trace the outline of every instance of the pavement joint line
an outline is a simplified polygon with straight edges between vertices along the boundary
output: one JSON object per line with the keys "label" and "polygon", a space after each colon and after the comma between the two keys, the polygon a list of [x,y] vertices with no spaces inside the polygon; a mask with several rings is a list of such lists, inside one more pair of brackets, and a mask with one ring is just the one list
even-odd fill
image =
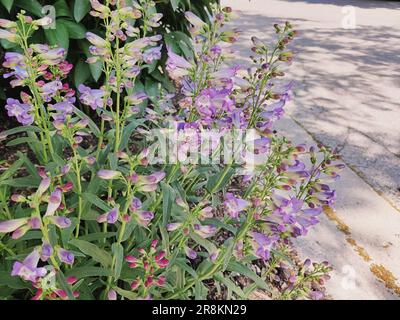
{"label": "pavement joint line", "polygon": [[398,280],[388,268],[382,264],[378,264],[377,262],[373,260],[364,247],[360,246],[356,241],[351,235],[351,230],[336,214],[334,210],[329,207],[324,207],[323,211],[330,221],[336,224],[337,229],[341,232],[346,236],[346,241],[368,266],[370,271],[376,279],[383,283],[388,290],[400,297],[400,286],[395,282]]}
{"label": "pavement joint line", "polygon": [[[367,181],[366,180],[362,173],[358,171],[356,167],[347,163],[342,158],[342,160],[348,168],[364,181],[378,196],[382,198],[394,209],[400,214],[400,208],[380,190],[377,190],[372,184]],[[310,137],[317,143],[325,144],[321,142],[318,138],[316,138],[314,134],[308,130],[297,120],[293,117],[294,116],[289,115],[290,118],[306,132],[307,132]]]}

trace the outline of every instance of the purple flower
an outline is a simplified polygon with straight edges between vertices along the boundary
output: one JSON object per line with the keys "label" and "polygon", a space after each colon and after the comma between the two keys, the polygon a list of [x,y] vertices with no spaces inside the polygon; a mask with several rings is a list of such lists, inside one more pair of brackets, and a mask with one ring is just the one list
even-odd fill
{"label": "purple flower", "polygon": [[137,183],[137,187],[139,191],[146,192],[151,192],[156,190],[159,182],[165,177],[165,172],[159,171],[161,172],[156,172],[148,176],[140,176],[134,173],[131,177],[132,182]]}
{"label": "purple flower", "polygon": [[63,87],[63,86],[61,82],[62,81],[56,80],[45,84],[41,87],[39,89],[45,101],[47,102],[51,101],[51,97],[52,99]]}
{"label": "purple flower", "polygon": [[130,105],[134,105],[133,106],[141,104],[142,102],[148,98],[147,94],[144,92],[137,92],[131,95],[130,95],[126,98]]}
{"label": "purple flower", "polygon": [[18,261],[14,263],[11,275],[14,276],[19,276],[25,280],[35,283],[37,279],[43,277],[47,274],[47,270],[44,268],[39,268],[37,267],[40,257],[40,253],[36,250],[35,250],[26,257],[22,263]]}
{"label": "purple flower", "polygon": [[33,217],[28,220],[28,225],[29,225],[31,229],[40,229],[41,223],[41,219],[38,217]]}
{"label": "purple flower", "polygon": [[80,99],[82,103],[89,106],[94,110],[98,108],[103,108],[105,103],[105,97],[104,99],[105,94],[106,94],[104,90],[100,89],[92,89],[82,84],[78,87],[78,89],[81,94]]}
{"label": "purple flower", "polygon": [[139,210],[142,206],[142,202],[138,198],[134,197],[129,207],[129,209],[131,212],[135,212]]}
{"label": "purple flower", "polygon": [[237,198],[231,193],[226,193],[225,196],[224,207],[227,212],[232,218],[237,219],[240,213],[241,212],[245,210],[250,204],[248,201],[238,198]]}
{"label": "purple flower", "polygon": [[109,290],[108,294],[107,297],[108,295],[108,300],[117,300],[117,294],[115,290]]}
{"label": "purple flower", "polygon": [[188,10],[185,14],[186,19],[189,21],[192,26],[193,27],[189,29],[192,34],[196,34],[200,33],[200,32],[206,24],[206,23],[193,13],[189,11]]}
{"label": "purple flower", "polygon": [[59,248],[57,251],[58,258],[63,262],[69,265],[73,265],[74,261],[74,257],[73,253],[62,248]]}
{"label": "purple flower", "polygon": [[215,226],[211,225],[206,225],[194,224],[193,227],[194,228],[194,232],[204,238],[207,238],[214,235],[217,230],[217,229]]}
{"label": "purple flower", "polygon": [[23,55],[18,53],[13,52],[9,52],[5,54],[5,61],[2,65],[6,68],[12,69],[14,71],[9,73],[4,74],[4,78],[6,79],[11,77],[14,76],[16,80],[11,81],[12,88],[13,87],[14,87],[22,85],[24,80],[29,77],[28,71],[27,73],[27,68],[24,57]]}
{"label": "purple flower", "polygon": [[323,292],[322,292],[318,290],[314,291],[311,291],[309,294],[310,299],[315,300],[321,300],[325,297]]}
{"label": "purple flower", "polygon": [[9,41],[15,43],[17,42],[19,37],[15,32],[11,32],[6,30],[0,29],[0,39],[4,39]]}
{"label": "purple flower", "polygon": [[106,222],[110,224],[114,224],[118,221],[119,213],[119,208],[113,208],[113,209],[109,211],[109,212],[99,216],[98,215],[97,222],[102,223]]}
{"label": "purple flower", "polygon": [[50,223],[55,225],[60,228],[67,228],[71,226],[71,221],[69,218],[61,216],[51,216],[47,218]]}
{"label": "purple flower", "polygon": [[74,108],[73,104],[67,101],[63,101],[65,102],[60,102],[53,105],[49,106],[50,109],[54,110],[68,114],[70,114],[73,112],[73,108]]}
{"label": "purple flower", "polygon": [[107,170],[103,169],[97,172],[97,176],[102,179],[107,180],[111,180],[116,179],[121,176],[120,172],[111,170]]}
{"label": "purple flower", "polygon": [[161,51],[162,45],[159,45],[161,46],[151,48],[146,50],[143,54],[143,59],[147,64],[151,64],[153,61],[162,59],[161,58]]}
{"label": "purple flower", "polygon": [[171,232],[176,230],[182,226],[182,223],[171,223],[166,226],[167,231]]}
{"label": "purple flower", "polygon": [[8,116],[12,117],[13,116],[17,118],[17,121],[23,125],[31,125],[34,121],[34,117],[30,114],[33,110],[33,108],[31,105],[23,103],[15,99],[11,98],[7,99],[7,104],[5,107],[8,112]]}
{"label": "purple flower", "polygon": [[61,204],[62,196],[62,191],[60,188],[56,188],[51,194],[49,200],[48,206],[46,211],[45,216],[53,216],[54,214]]}
{"label": "purple flower", "polygon": [[255,251],[255,255],[260,258],[264,260],[264,261],[269,260],[270,256],[270,250],[273,246],[275,243],[277,239],[277,237],[268,237],[267,235],[260,233],[256,232],[252,232],[251,235],[254,241],[253,242],[253,247]]}
{"label": "purple flower", "polygon": [[44,242],[41,249],[41,260],[43,261],[47,261],[53,254],[53,249],[51,245],[49,243],[45,242]]}
{"label": "purple flower", "polygon": [[274,121],[278,120],[282,118],[284,114],[284,110],[283,108],[286,102],[286,100],[281,100],[279,101],[274,103],[269,106],[268,105],[268,110],[260,113],[261,118],[268,120]]}
{"label": "purple flower", "polygon": [[27,218],[22,218],[20,219],[16,219],[4,221],[0,222],[0,233],[8,233],[12,232],[21,227],[27,224],[28,220]]}
{"label": "purple flower", "polygon": [[102,38],[93,33],[89,32],[86,33],[86,38],[90,43],[99,48],[105,48],[107,45],[107,41],[106,41]]}
{"label": "purple flower", "polygon": [[169,74],[172,79],[177,80],[189,74],[189,71],[193,66],[186,60],[173,52],[170,47],[167,47],[168,51],[168,58],[166,68]]}
{"label": "purple flower", "polygon": [[18,25],[17,24],[16,22],[4,19],[0,19],[0,27],[6,29],[14,28]]}
{"label": "purple flower", "polygon": [[51,179],[47,177],[46,177],[42,179],[40,184],[37,190],[37,194],[39,197],[44,194],[43,193],[47,191],[47,190],[50,186],[51,182]]}
{"label": "purple flower", "polygon": [[144,227],[147,227],[148,225],[154,217],[154,213],[149,211],[139,211],[141,212],[136,212],[134,215],[136,222],[140,225]]}
{"label": "purple flower", "polygon": [[36,47],[36,49],[40,48],[38,49],[42,52],[37,57],[41,58],[43,63],[47,65],[57,65],[64,61],[66,56],[67,52],[64,48],[57,48],[49,50],[47,46],[43,46],[39,47]]}
{"label": "purple flower", "polygon": [[185,247],[185,252],[188,258],[193,260],[197,258],[197,254],[196,251],[195,251],[192,249],[188,247]]}

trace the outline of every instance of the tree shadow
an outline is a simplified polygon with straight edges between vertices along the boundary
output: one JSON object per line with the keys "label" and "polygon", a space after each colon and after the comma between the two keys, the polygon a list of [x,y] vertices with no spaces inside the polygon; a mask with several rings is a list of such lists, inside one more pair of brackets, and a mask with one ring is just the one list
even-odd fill
{"label": "tree shadow", "polygon": [[[287,79],[295,79],[297,84],[294,93],[293,103],[289,107],[291,116],[318,140],[327,145],[339,148],[345,161],[355,169],[365,180],[376,188],[389,194],[392,200],[400,207],[400,193],[397,189],[400,185],[400,128],[398,124],[400,108],[400,57],[398,52],[399,38],[399,29],[392,27],[371,27],[365,26],[352,30],[328,27],[323,24],[303,19],[291,19],[291,23],[299,30],[299,37],[291,47],[298,50],[295,61],[288,71]],[[275,37],[273,24],[284,22],[281,18],[262,14],[241,12],[235,24],[243,31],[241,38],[235,45],[241,63],[248,64],[251,44],[250,38],[254,35],[272,45]],[[313,3],[351,4],[352,1],[303,0]],[[381,1],[356,1],[368,3],[372,7]]]}
{"label": "tree shadow", "polygon": [[363,1],[357,0],[284,0],[290,2],[301,2],[311,4],[333,5],[338,6],[351,6],[368,9],[371,8],[381,8],[396,9],[400,8],[400,2],[397,0],[361,0]]}

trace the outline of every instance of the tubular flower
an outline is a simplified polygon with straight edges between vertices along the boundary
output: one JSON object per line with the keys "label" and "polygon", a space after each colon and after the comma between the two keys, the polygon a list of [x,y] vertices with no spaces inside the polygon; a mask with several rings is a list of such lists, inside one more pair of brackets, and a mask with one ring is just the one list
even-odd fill
{"label": "tubular flower", "polygon": [[276,237],[269,237],[261,233],[256,232],[252,232],[251,235],[253,239],[253,246],[255,255],[265,261],[269,260],[270,256],[270,251],[276,242],[278,238]]}
{"label": "tubular flower", "polygon": [[46,211],[45,216],[53,216],[58,208],[60,207],[62,198],[62,191],[60,188],[56,188],[51,194],[49,200],[48,206]]}
{"label": "tubular flower", "polygon": [[109,104],[109,101],[105,101],[105,97],[106,93],[103,89],[92,89],[86,86],[81,84],[78,88],[79,92],[81,93],[80,100],[85,105],[89,106],[94,110],[98,109],[99,108],[103,108],[105,105],[105,103]]}
{"label": "tubular flower", "polygon": [[121,175],[121,173],[117,171],[109,170],[102,169],[104,170],[100,170],[97,172],[97,176],[102,179],[107,180],[111,180],[119,178]]}
{"label": "tubular flower", "polygon": [[28,218],[23,218],[19,219],[16,219],[4,221],[0,222],[0,233],[8,233],[12,232],[25,225],[28,223]]}
{"label": "tubular flower", "polygon": [[30,125],[34,122],[34,118],[32,114],[33,110],[33,106],[25,103],[22,103],[19,101],[15,99],[9,98],[7,101],[6,109],[8,112],[8,116],[12,117],[16,117],[17,121],[23,125],[26,126],[26,125]]}
{"label": "tubular flower", "polygon": [[57,255],[60,260],[61,261],[69,265],[73,265],[74,261],[74,256],[71,252],[66,250],[62,248],[59,248],[57,251]]}
{"label": "tubular flower", "polygon": [[226,211],[232,218],[237,219],[240,213],[246,209],[250,204],[248,201],[235,197],[232,193],[226,193],[225,196],[224,207]]}
{"label": "tubular flower", "polygon": [[26,257],[22,263],[18,261],[14,263],[11,275],[14,276],[18,276],[27,281],[36,282],[38,278],[42,278],[47,274],[47,270],[44,268],[39,268],[37,267],[40,257],[40,253],[36,250],[35,250]]}
{"label": "tubular flower", "polygon": [[98,223],[103,223],[107,222],[109,224],[114,224],[118,221],[119,213],[119,208],[113,208],[112,210],[105,214],[101,215],[96,219]]}
{"label": "tubular flower", "polygon": [[188,61],[178,55],[174,53],[170,47],[167,47],[168,51],[168,56],[166,68],[171,78],[175,80],[178,80],[185,76],[189,74],[190,69],[194,68],[193,67]]}

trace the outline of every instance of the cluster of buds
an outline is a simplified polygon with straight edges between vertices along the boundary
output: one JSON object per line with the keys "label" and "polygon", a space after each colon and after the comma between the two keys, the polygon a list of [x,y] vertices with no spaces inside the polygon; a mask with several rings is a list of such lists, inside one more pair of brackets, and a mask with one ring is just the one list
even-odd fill
{"label": "cluster of buds", "polygon": [[129,267],[134,269],[139,268],[143,270],[144,272],[143,276],[136,279],[131,283],[132,290],[142,290],[145,294],[153,286],[162,286],[166,284],[166,280],[165,276],[161,275],[155,276],[168,266],[169,260],[165,258],[166,254],[165,251],[156,249],[158,242],[157,240],[153,240],[150,247],[149,252],[143,249],[139,249],[139,257],[131,255],[125,257],[125,261],[128,261]]}
{"label": "cluster of buds", "polygon": [[[56,283],[55,279],[57,271],[53,269],[44,277],[35,283],[33,285],[36,290],[35,294],[31,300],[69,300],[68,294],[65,290],[57,288],[55,284]],[[66,284],[73,286],[77,281],[77,277],[71,276],[66,278]],[[73,298],[78,298],[80,294],[77,290],[73,290],[72,293]]]}

